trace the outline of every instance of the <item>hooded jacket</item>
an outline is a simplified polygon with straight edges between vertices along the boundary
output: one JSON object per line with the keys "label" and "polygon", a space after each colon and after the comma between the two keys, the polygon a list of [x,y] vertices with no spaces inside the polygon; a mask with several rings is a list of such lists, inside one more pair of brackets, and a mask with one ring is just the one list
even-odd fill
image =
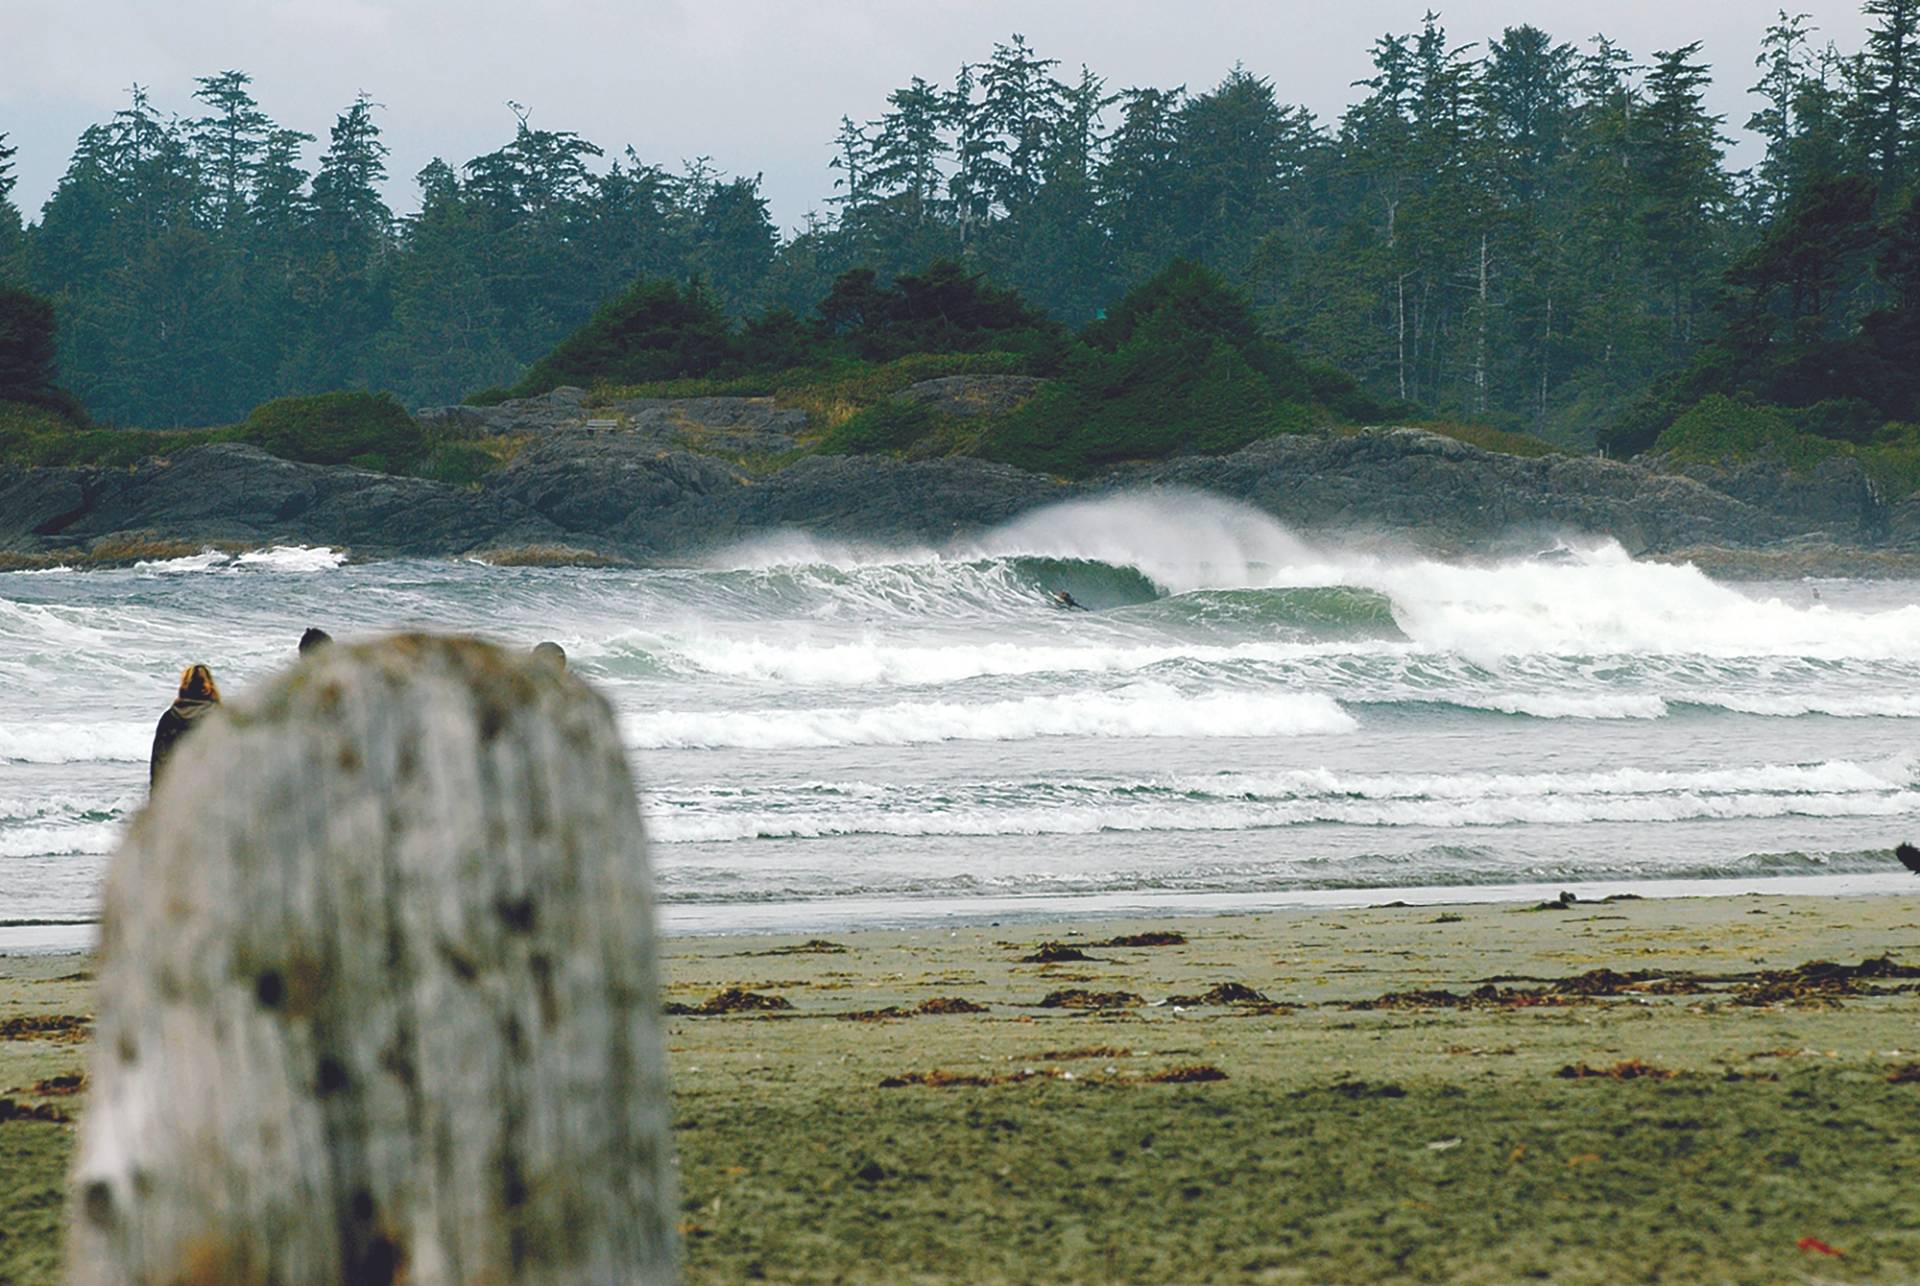
{"label": "hooded jacket", "polygon": [[217,699],[189,698],[183,697],[176,700],[160,718],[153,743],[150,772],[150,787],[156,782],[163,763],[170,755],[179,739],[193,727],[195,723],[219,705]]}

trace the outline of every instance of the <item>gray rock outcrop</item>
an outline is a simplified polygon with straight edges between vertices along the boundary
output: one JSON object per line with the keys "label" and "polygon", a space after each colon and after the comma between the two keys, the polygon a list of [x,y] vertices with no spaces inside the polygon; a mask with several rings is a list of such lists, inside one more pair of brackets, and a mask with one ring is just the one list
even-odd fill
{"label": "gray rock outcrop", "polygon": [[1759,544],[1794,533],[1794,523],[1690,479],[1592,457],[1554,456],[1526,458],[1490,453],[1449,438],[1416,430],[1374,429],[1348,434],[1287,435],[1266,439],[1227,456],[1181,458],[1114,472],[1103,483],[1110,488],[1145,483],[1199,488],[1239,499],[1302,527],[1416,533],[1426,544],[1458,548],[1486,545],[1510,534],[1554,530],[1612,536],[1635,554],[1703,543]]}
{"label": "gray rock outcrop", "polygon": [[936,413],[962,419],[1003,414],[1016,408],[1034,394],[1045,381],[1039,377],[1015,375],[958,375],[925,380],[909,386],[896,395],[899,400],[926,405]]}
{"label": "gray rock outcrop", "polygon": [[[512,551],[633,561],[677,561],[759,534],[791,527],[838,539],[933,545],[983,530],[1043,503],[1131,488],[1196,488],[1239,499],[1302,529],[1367,533],[1443,552],[1516,548],[1551,532],[1612,536],[1636,554],[1775,548],[1803,562],[1819,549],[1892,550],[1920,545],[1920,501],[1886,505],[1848,461],[1797,478],[1753,470],[1717,473],[1573,456],[1526,458],[1495,454],[1420,430],[1376,429],[1273,437],[1226,456],[1184,457],[1118,468],[1074,484],[977,459],[806,456],[773,468],[800,446],[805,415],[762,398],[635,399],[588,408],[577,389],[494,408],[445,408],[475,432],[510,424],[527,442],[513,461],[475,488],[285,461],[241,444],[204,446],[131,468],[0,468],[0,555],[15,563],[73,556],[125,559],[141,542],[334,545],[362,557],[506,554]],[[913,386],[934,405],[1028,396],[1032,386],[1013,377],[965,377]]]}
{"label": "gray rock outcrop", "polygon": [[360,470],[289,462],[247,445],[218,444],[192,448],[166,460],[152,459],[132,468],[0,469],[0,548],[16,552],[85,550],[108,538],[125,543],[141,540],[247,544],[298,543],[343,547],[365,556],[457,554],[492,544],[536,544],[557,542],[559,530],[531,510],[499,495]]}

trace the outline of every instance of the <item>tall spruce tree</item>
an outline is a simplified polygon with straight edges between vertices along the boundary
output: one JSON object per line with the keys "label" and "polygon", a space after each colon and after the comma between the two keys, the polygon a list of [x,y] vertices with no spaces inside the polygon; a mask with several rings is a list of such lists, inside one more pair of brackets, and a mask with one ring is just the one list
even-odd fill
{"label": "tall spruce tree", "polygon": [[1722,248],[1717,219],[1726,211],[1731,197],[1730,181],[1720,167],[1723,151],[1719,117],[1704,110],[1704,90],[1710,79],[1708,65],[1693,61],[1701,46],[1697,41],[1674,50],[1657,52],[1648,74],[1645,105],[1635,119],[1634,133],[1642,179],[1641,225],[1649,261],[1658,282],[1667,318],[1670,357],[1683,358],[1693,344]]}
{"label": "tall spruce tree", "polygon": [[1860,116],[1864,124],[1883,195],[1890,196],[1906,183],[1912,150],[1920,130],[1920,0],[1864,0],[1863,12],[1872,22],[1863,52],[1859,90]]}
{"label": "tall spruce tree", "polygon": [[13,163],[18,149],[7,144],[7,132],[0,132],[0,285],[21,283],[25,278],[24,224],[19,211],[10,198],[17,181]]}
{"label": "tall spruce tree", "polygon": [[1756,194],[1763,213],[1779,206],[1793,189],[1793,143],[1801,124],[1797,115],[1802,96],[1802,88],[1808,73],[1810,28],[1806,13],[1790,15],[1782,9],[1776,21],[1765,29],[1755,64],[1762,76],[1748,91],[1761,97],[1764,105],[1749,117],[1746,127],[1764,139],[1766,151],[1758,169]]}
{"label": "tall spruce tree", "polygon": [[1040,58],[1017,33],[1010,42],[995,45],[992,56],[979,70],[982,98],[976,109],[980,119],[980,132],[988,142],[976,156],[976,176],[991,205],[1016,216],[1036,197],[1061,115],[1066,88],[1051,75],[1059,60]]}
{"label": "tall spruce tree", "polygon": [[385,176],[388,151],[373,115],[376,103],[363,91],[337,118],[329,134],[329,144],[312,179],[305,238],[310,248],[297,268],[292,293],[299,321],[298,342],[287,354],[279,379],[290,392],[311,392],[364,387],[370,374],[372,341],[386,324],[389,303],[380,274],[390,243],[393,216],[378,188]]}
{"label": "tall spruce tree", "polygon": [[238,232],[245,226],[257,176],[274,126],[250,94],[251,77],[235,69],[197,79],[193,97],[210,110],[191,123],[191,146],[204,183],[210,188],[211,204],[205,215],[212,226],[223,232]]}
{"label": "tall spruce tree", "polygon": [[1184,87],[1167,90],[1135,86],[1119,93],[1120,118],[1106,145],[1095,179],[1096,214],[1111,238],[1118,277],[1121,282],[1143,281],[1181,253],[1182,181],[1181,107],[1185,96]]}

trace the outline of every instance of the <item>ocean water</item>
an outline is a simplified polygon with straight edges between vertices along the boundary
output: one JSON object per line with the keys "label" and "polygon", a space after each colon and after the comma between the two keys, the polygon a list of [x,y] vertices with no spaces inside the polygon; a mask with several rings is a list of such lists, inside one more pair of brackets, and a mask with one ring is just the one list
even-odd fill
{"label": "ocean water", "polygon": [[[346,639],[408,627],[479,633],[519,647],[550,637],[617,707],[640,785],[668,921],[700,929],[799,928],[965,916],[1188,909],[1573,886],[1660,892],[1789,879],[1816,889],[1905,888],[1886,851],[1920,827],[1920,582],[1828,580],[1722,584],[1689,567],[1636,562],[1608,542],[1567,537],[1526,558],[1447,562],[1300,537],[1262,514],[1209,496],[1156,494],[1058,505],[947,549],[859,548],[790,535],[733,548],[694,566],[654,570],[505,569],[468,561],[350,563],[328,549],[204,555],[124,569],[0,574],[0,947],[86,933],[57,925],[93,918],[105,865],[129,816],[143,804],[151,731],[183,663],[210,663],[230,698],[293,661],[295,639],[311,623]],[[1052,590],[1067,589],[1088,611],[1055,608]]]}

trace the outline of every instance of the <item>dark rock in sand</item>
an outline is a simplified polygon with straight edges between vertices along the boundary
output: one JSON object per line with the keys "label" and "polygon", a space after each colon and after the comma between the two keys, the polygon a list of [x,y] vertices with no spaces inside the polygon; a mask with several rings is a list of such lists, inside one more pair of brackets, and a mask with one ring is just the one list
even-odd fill
{"label": "dark rock in sand", "polygon": [[1023,963],[1051,963],[1091,961],[1095,959],[1073,946],[1058,942],[1044,942],[1033,952],[1018,959]]}
{"label": "dark rock in sand", "polygon": [[763,1011],[785,1011],[794,1009],[792,1002],[778,995],[752,992],[736,987],[724,988],[696,1006],[672,1001],[662,1006],[663,1012],[669,1015],[717,1015],[740,1012]]}
{"label": "dark rock in sand", "polygon": [[1116,936],[1102,941],[1088,944],[1096,947],[1115,948],[1136,948],[1184,945],[1187,941],[1185,935],[1176,931],[1148,931],[1142,933]]}
{"label": "dark rock in sand", "polygon": [[1204,993],[1196,995],[1171,995],[1163,1003],[1183,1007],[1245,1005],[1255,1005],[1266,1006],[1272,1003],[1263,993],[1238,982],[1226,982],[1214,986]]}
{"label": "dark rock in sand", "polygon": [[1135,994],[1121,991],[1107,992],[1095,992],[1079,989],[1068,989],[1051,992],[1038,1003],[1038,1007],[1048,1008],[1099,1009],[1114,1009],[1138,1007],[1144,1004],[1143,998]]}

